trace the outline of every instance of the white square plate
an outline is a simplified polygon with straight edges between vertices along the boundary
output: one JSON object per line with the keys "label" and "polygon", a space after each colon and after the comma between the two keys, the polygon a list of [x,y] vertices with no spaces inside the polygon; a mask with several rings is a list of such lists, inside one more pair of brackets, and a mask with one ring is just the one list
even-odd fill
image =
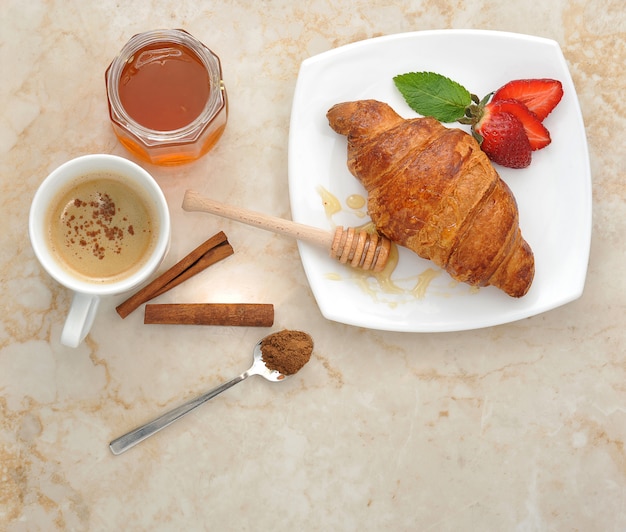
{"label": "white square plate", "polygon": [[[584,126],[575,89],[562,52],[555,41],[525,35],[477,30],[437,30],[393,35],[357,42],[311,57],[302,63],[295,90],[289,134],[289,187],[292,215],[295,221],[333,231],[334,225],[359,226],[365,219],[345,205],[347,198],[354,194],[366,196],[364,189],[347,169],[346,139],[329,128],[325,113],[336,103],[369,98],[386,102],[405,118],[416,117],[392,82],[395,75],[413,71],[433,71],[447,76],[481,97],[513,79],[546,77],[561,80],[564,90],[563,100],[544,122],[551,134],[552,143],[544,149],[533,153],[533,161],[527,169],[519,170],[495,167],[515,194],[520,213],[520,226],[535,255],[536,271],[532,286],[524,297],[515,300],[494,287],[476,289],[457,283],[431,263],[403,248],[399,248],[399,262],[391,278],[398,292],[383,289],[377,282],[330,258],[327,251],[299,242],[299,250],[307,278],[322,314],[329,320],[372,329],[417,332],[468,330],[511,322],[547,311],[580,297],[584,288],[591,238],[591,179]],[[410,292],[420,274],[429,268],[439,272],[420,297]],[[328,191],[344,208],[329,218],[322,202],[320,190]]]}

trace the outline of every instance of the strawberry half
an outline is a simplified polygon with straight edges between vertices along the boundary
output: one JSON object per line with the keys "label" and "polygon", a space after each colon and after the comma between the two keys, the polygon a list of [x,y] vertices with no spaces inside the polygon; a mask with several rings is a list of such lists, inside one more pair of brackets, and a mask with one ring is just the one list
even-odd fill
{"label": "strawberry half", "polygon": [[518,79],[504,85],[494,93],[488,94],[481,100],[458,83],[442,75],[431,72],[410,72],[394,77],[394,82],[411,108],[422,116],[431,116],[444,123],[456,122],[470,126],[474,135],[489,158],[496,163],[513,168],[524,168],[530,164],[532,151],[542,149],[551,142],[550,134],[542,122],[560,101],[563,95],[562,83],[552,79]]}
{"label": "strawberry half", "polygon": [[522,123],[530,144],[532,150],[539,150],[550,144],[551,140],[550,133],[534,113],[533,113],[522,103],[516,100],[508,100],[503,100],[493,101],[486,105],[486,108],[491,107],[493,111],[502,112],[507,112],[513,114]]}
{"label": "strawberry half", "polygon": [[509,112],[502,110],[491,104],[487,104],[479,121],[472,126],[473,133],[477,136],[483,150],[492,161],[506,167],[513,168],[525,168],[530,164],[532,157],[532,152],[529,140],[522,123],[516,116]]}
{"label": "strawberry half", "polygon": [[540,121],[544,120],[560,101],[563,95],[563,90],[561,82],[557,80],[545,78],[539,79],[526,79],[514,80],[504,85],[493,94],[492,101],[505,100],[513,99],[521,102],[526,105],[529,110],[535,114]]}

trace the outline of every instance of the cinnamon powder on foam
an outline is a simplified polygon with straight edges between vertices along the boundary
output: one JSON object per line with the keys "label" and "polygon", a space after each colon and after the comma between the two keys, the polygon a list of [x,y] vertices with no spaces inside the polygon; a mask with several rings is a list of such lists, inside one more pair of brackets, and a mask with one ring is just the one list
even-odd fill
{"label": "cinnamon powder on foam", "polygon": [[262,340],[261,347],[262,358],[266,365],[271,370],[275,370],[284,375],[292,375],[299,371],[310,359],[313,348],[313,342],[310,336],[306,333],[300,331],[290,330],[284,330],[268,336]]}

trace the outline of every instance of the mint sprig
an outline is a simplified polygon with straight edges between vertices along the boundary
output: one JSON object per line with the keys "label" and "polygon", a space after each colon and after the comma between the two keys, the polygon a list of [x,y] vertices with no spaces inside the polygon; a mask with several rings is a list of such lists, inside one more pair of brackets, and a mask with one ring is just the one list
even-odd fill
{"label": "mint sprig", "polygon": [[477,103],[477,97],[472,94],[460,84],[440,74],[429,72],[412,72],[394,76],[393,81],[411,109],[423,116],[429,116],[446,123],[458,121],[464,118],[472,102]]}

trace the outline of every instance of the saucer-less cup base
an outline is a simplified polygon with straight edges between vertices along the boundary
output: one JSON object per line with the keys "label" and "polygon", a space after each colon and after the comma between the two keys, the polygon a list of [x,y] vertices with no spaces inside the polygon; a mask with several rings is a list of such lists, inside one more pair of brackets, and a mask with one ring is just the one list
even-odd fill
{"label": "saucer-less cup base", "polygon": [[[73,159],[63,164],[46,177],[36,192],[31,205],[29,220],[29,235],[34,252],[42,266],[51,277],[74,293],[71,305],[61,336],[61,343],[70,347],[78,347],[88,334],[93,324],[101,297],[121,294],[134,289],[146,281],[155,273],[168,251],[170,240],[170,222],[169,211],[166,200],[159,186],[149,173],[135,163],[121,157],[105,154],[92,154]],[[82,176],[101,172],[115,174],[142,188],[153,203],[157,218],[158,236],[149,256],[142,266],[127,277],[109,283],[93,282],[75,276],[56,259],[48,243],[47,213],[51,202],[71,182]]]}

